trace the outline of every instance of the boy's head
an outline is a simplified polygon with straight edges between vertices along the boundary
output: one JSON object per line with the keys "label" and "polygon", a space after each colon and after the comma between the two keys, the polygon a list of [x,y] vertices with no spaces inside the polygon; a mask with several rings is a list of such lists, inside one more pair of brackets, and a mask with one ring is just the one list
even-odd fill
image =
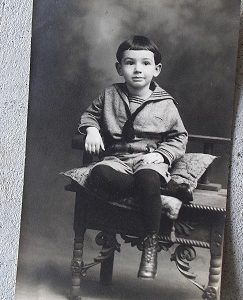
{"label": "boy's head", "polygon": [[148,50],[154,53],[154,61],[157,66],[160,62],[161,64],[161,58],[162,60],[161,54],[158,48],[155,43],[151,40],[144,36],[140,36],[136,35],[134,36],[133,36],[127,40],[126,40],[120,44],[117,51],[116,56],[118,62],[121,63],[123,55],[126,50]]}
{"label": "boy's head", "polygon": [[125,81],[130,92],[134,93],[136,91],[148,91],[150,84],[153,79],[153,77],[157,77],[160,73],[162,65],[161,64],[161,55],[156,45],[152,41],[147,38],[143,36],[133,36],[133,37],[123,42],[119,47],[116,54],[117,60],[116,67],[119,75],[124,77]]}

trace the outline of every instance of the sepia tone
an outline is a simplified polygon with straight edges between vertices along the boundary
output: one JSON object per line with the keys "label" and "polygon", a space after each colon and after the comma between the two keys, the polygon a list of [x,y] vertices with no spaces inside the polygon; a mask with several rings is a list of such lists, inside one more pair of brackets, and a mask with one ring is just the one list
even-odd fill
{"label": "sepia tone", "polygon": [[[81,166],[82,159],[80,151],[71,151],[70,143],[81,113],[101,88],[120,80],[114,68],[116,48],[120,41],[135,31],[149,36],[159,44],[163,54],[163,70],[158,82],[177,99],[183,120],[190,135],[212,136],[212,141],[202,140],[189,144],[188,152],[210,152],[214,141],[214,155],[221,156],[216,162],[209,179],[226,189],[227,183],[228,160],[231,146],[217,142],[214,137],[230,139],[232,116],[232,102],[234,91],[235,60],[237,41],[237,26],[232,17],[237,11],[237,4],[232,10],[227,1],[216,1],[213,6],[208,4],[188,5],[183,1],[176,5],[170,5],[169,1],[134,2],[102,1],[102,5],[98,8],[97,1],[65,2],[61,4],[49,4],[37,1],[34,5],[30,93],[25,182],[18,274],[17,287],[27,280],[27,268],[35,270],[38,265],[47,264],[54,248],[60,249],[59,256],[68,259],[72,242],[72,222],[74,203],[73,195],[64,191],[65,180],[58,177],[58,173],[69,168]],[[202,293],[189,285],[178,288],[184,281],[178,277],[178,287],[170,280],[157,280],[154,284],[158,290],[153,297],[160,298],[160,291],[163,290],[164,298],[181,298],[182,293],[189,299],[201,298]],[[216,272],[218,277],[208,281],[210,290],[205,292],[217,296],[220,277],[220,254],[216,251],[212,258],[211,264],[212,274]],[[46,273],[45,268],[38,271],[38,275],[51,281],[55,272],[65,275],[59,282],[68,283],[69,272],[60,273],[59,264],[56,260],[50,270]],[[124,259],[123,266],[130,265],[136,268],[136,264],[129,261],[138,256],[136,248],[122,248],[120,254]],[[201,254],[199,249],[197,256],[205,267],[198,284],[206,283],[209,270],[209,257]],[[99,254],[99,250],[94,243],[95,232],[87,231],[86,247]],[[120,297],[131,298],[130,289],[122,289],[118,287],[115,293],[107,297]],[[191,236],[190,240],[199,240],[191,245],[209,248],[210,238],[202,239]],[[220,220],[220,228],[215,230],[216,238],[211,238],[221,247],[223,226]],[[212,208],[211,204],[198,202],[199,208],[208,207],[208,211],[220,211],[225,206]],[[82,284],[83,297],[89,296],[91,290],[98,292],[96,282],[85,292],[85,285]],[[114,278],[125,276],[126,268],[122,269],[118,265],[114,270]],[[162,252],[159,273],[162,278],[165,271],[163,267],[168,259]],[[92,279],[98,276],[97,267],[88,271]],[[26,297],[24,290],[17,288],[17,297]],[[138,279],[133,274],[129,274],[131,284]],[[225,21],[232,31],[224,32]],[[149,297],[150,290],[146,289],[143,297]],[[62,291],[63,283],[58,294],[64,295],[68,292]],[[27,263],[29,256],[34,264]],[[32,198],[36,199],[34,208],[32,202]],[[175,224],[176,235],[179,227]],[[68,239],[63,240],[63,232]],[[188,219],[190,226],[197,232]],[[54,233],[55,241],[50,237]],[[215,290],[211,291],[211,286],[215,286]],[[208,184],[208,177],[203,181]],[[163,285],[171,287],[166,290]],[[109,48],[106,42],[109,37]],[[28,247],[28,239],[32,246]],[[235,31],[235,37],[230,33]],[[209,27],[212,22],[215,26]]]}
{"label": "sepia tone", "polygon": [[[68,227],[70,225],[69,223]],[[47,242],[46,246],[48,244]],[[70,218],[71,220],[71,215]],[[53,228],[55,228],[54,226]],[[60,230],[60,229],[59,228],[59,230]],[[72,233],[71,232],[71,234],[72,234]]]}

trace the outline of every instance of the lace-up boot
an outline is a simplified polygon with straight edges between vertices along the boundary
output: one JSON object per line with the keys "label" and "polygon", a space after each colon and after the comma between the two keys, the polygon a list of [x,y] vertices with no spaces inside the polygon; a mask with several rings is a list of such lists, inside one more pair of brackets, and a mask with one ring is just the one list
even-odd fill
{"label": "lace-up boot", "polygon": [[158,236],[155,232],[151,234],[146,236],[143,243],[143,250],[139,269],[138,274],[138,278],[145,279],[154,279],[156,275],[157,271],[157,262],[158,242]]}

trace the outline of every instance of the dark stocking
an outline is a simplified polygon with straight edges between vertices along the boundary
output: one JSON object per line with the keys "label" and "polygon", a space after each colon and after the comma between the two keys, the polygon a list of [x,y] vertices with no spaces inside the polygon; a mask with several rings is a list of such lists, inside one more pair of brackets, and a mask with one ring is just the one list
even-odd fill
{"label": "dark stocking", "polygon": [[106,191],[115,195],[120,195],[124,196],[131,195],[134,190],[136,194],[141,205],[142,211],[144,216],[145,228],[146,233],[159,232],[161,211],[162,208],[160,194],[160,188],[161,184],[160,175],[155,171],[147,169],[141,170],[133,176],[119,172],[108,166],[102,165],[98,165],[93,168],[91,172],[91,177],[94,185]]}
{"label": "dark stocking", "polygon": [[154,170],[145,169],[139,171],[134,175],[135,181],[135,190],[141,205],[144,217],[145,229],[146,233],[157,233],[159,232],[161,212],[162,207],[160,195],[160,188],[161,184],[160,175]]}
{"label": "dark stocking", "polygon": [[92,169],[91,173],[91,177],[94,185],[106,191],[107,192],[122,196],[131,195],[133,191],[134,183],[134,177],[131,175],[125,174],[121,172],[117,171],[110,167],[105,165],[97,165]]}

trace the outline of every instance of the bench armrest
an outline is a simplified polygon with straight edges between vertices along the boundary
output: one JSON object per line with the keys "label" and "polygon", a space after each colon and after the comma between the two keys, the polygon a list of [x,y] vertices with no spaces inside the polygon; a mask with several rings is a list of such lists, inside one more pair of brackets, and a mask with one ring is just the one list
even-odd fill
{"label": "bench armrest", "polygon": [[[213,154],[213,150],[214,144],[219,144],[230,145],[231,143],[231,139],[229,138],[217,137],[209,136],[195,135],[191,134],[190,136],[189,134],[189,141],[192,142],[198,142],[202,144],[203,144],[204,148],[203,153],[208,154]],[[75,149],[84,150],[84,144],[86,135],[78,133],[75,133],[72,139],[72,148]],[[210,168],[206,170],[206,171],[200,180],[200,184],[202,185],[202,189],[205,185],[207,189],[208,188],[210,184],[209,179]],[[87,165],[92,162],[92,155],[89,154],[84,151],[83,156],[83,165]],[[213,184],[212,188],[217,190],[221,188],[216,185],[215,188]]]}
{"label": "bench armrest", "polygon": [[72,139],[72,149],[77,149],[84,150],[84,144],[86,135],[76,133],[76,135],[75,133]]}

